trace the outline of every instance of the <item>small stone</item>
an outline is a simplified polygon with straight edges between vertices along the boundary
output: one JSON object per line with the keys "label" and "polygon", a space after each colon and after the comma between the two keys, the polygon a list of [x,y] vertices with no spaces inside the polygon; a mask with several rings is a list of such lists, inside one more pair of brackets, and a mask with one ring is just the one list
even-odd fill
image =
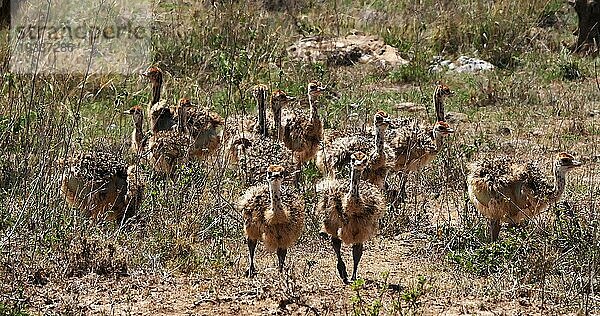
{"label": "small stone", "polygon": [[413,112],[411,113],[426,111],[426,107],[422,106],[414,106],[406,109],[407,112]]}

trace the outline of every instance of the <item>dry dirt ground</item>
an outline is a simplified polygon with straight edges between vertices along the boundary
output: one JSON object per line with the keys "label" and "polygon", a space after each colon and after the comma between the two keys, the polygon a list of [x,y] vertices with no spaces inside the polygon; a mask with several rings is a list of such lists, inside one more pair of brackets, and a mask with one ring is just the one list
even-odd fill
{"label": "dry dirt ground", "polygon": [[[377,238],[367,243],[359,272],[365,283],[357,293],[352,286],[342,284],[335,272],[335,260],[328,242],[323,240],[304,241],[289,251],[289,270],[282,276],[276,270],[276,255],[263,252],[259,245],[257,256],[258,275],[250,279],[242,276],[247,263],[244,244],[230,246],[238,253],[237,262],[232,262],[229,267],[219,267],[205,275],[166,275],[146,274],[142,271],[133,271],[128,276],[106,277],[90,274],[80,278],[52,280],[44,286],[32,286],[25,290],[27,296],[34,298],[29,311],[42,314],[52,314],[161,315],[354,315],[355,309],[367,314],[373,302],[379,297],[382,304],[381,315],[529,315],[576,314],[577,308],[560,306],[548,300],[551,294],[546,294],[547,301],[543,303],[539,290],[527,285],[509,284],[496,277],[475,278],[448,264],[436,243],[407,233],[395,238]],[[426,280],[414,305],[401,298],[408,292],[418,289],[419,274]],[[344,246],[346,264],[351,266],[350,247]],[[386,282],[384,274],[389,271]]]}

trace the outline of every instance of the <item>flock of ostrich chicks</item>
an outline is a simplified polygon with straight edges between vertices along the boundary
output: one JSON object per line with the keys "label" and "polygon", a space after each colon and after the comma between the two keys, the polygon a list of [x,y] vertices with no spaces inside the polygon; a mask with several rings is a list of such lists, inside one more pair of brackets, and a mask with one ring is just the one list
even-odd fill
{"label": "flock of ostrich chicks", "polygon": [[[172,177],[182,163],[191,158],[204,159],[213,155],[223,146],[231,168],[239,170],[247,188],[236,204],[244,219],[244,227],[249,253],[248,277],[256,273],[254,260],[257,243],[262,240],[266,249],[277,253],[279,271],[283,270],[287,250],[297,241],[304,227],[305,203],[298,186],[304,164],[312,159],[325,177],[316,185],[317,199],[315,210],[322,220],[321,236],[330,238],[336,257],[339,276],[347,284],[349,279],[341,253],[341,243],[352,245],[353,267],[351,279],[357,279],[357,268],[363,252],[363,244],[377,232],[379,220],[385,212],[390,194],[386,194],[386,178],[389,173],[400,173],[405,180],[407,173],[421,169],[433,160],[442,147],[444,139],[455,131],[444,121],[444,99],[454,93],[447,86],[437,82],[433,96],[437,121],[432,127],[410,118],[391,118],[382,110],[373,114],[373,132],[342,132],[324,129],[319,114],[319,97],[327,88],[314,81],[307,84],[309,111],[302,109],[296,99],[279,89],[271,93],[266,85],[259,84],[251,91],[257,103],[257,115],[232,115],[226,119],[204,107],[195,106],[186,98],[173,107],[160,99],[163,75],[158,67],[152,66],[143,74],[152,84],[152,100],[146,113],[137,105],[124,113],[132,116],[134,125],[131,148],[138,162],[131,165],[109,152],[81,152],[61,161],[64,170],[61,180],[61,190],[68,204],[81,210],[95,219],[104,218],[118,222],[132,216],[142,202],[144,189],[140,165],[151,166],[157,173]],[[554,165],[554,183],[549,182],[534,162],[518,163],[507,158],[485,159],[472,163],[467,181],[469,196],[475,206],[488,220],[491,240],[497,240],[501,222],[517,225],[544,210],[559,199],[565,188],[565,176],[568,171],[582,164],[564,151],[557,156]],[[145,114],[150,118],[150,131],[146,133],[143,128]],[[403,182],[400,196],[405,196]]]}

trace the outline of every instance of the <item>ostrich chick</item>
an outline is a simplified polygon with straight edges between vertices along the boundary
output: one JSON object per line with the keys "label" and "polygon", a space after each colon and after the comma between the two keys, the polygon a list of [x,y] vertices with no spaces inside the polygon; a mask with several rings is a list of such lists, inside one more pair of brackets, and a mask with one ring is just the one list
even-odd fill
{"label": "ostrich chick", "polygon": [[433,95],[433,101],[435,109],[437,122],[433,127],[433,131],[430,127],[421,125],[417,120],[404,118],[394,120],[392,124],[398,128],[387,131],[386,137],[389,141],[389,145],[394,151],[396,160],[393,169],[400,174],[400,195],[402,201],[406,196],[406,184],[407,174],[422,168],[433,160],[442,147],[444,138],[454,132],[445,121],[445,110],[444,99],[455,94],[447,85],[437,81]]}
{"label": "ostrich chick", "polygon": [[416,121],[405,120],[394,125],[399,127],[391,132],[394,135],[386,135],[387,139],[390,139],[389,144],[394,152],[394,159],[392,169],[400,175],[400,196],[402,200],[406,197],[406,183],[408,174],[421,169],[431,162],[436,156],[443,146],[443,139],[455,132],[445,121],[439,121],[431,128],[420,127]]}
{"label": "ostrich chick", "polygon": [[106,215],[109,220],[116,221],[123,220],[133,215],[141,203],[143,194],[144,185],[138,168],[134,165],[128,167],[124,162],[112,154],[103,152],[93,152],[89,153],[80,153],[59,162],[64,171],[61,181],[61,192],[70,206],[80,209],[87,215],[95,219],[99,219]]}
{"label": "ostrich chick", "polygon": [[304,201],[301,195],[290,189],[282,190],[281,186],[286,169],[279,165],[270,165],[267,169],[267,176],[268,184],[258,185],[248,188],[243,196],[241,196],[237,204],[239,210],[243,213],[244,223],[244,231],[246,236],[249,253],[249,268],[247,272],[248,277],[254,275],[256,271],[254,261],[256,245],[259,240],[263,241],[267,251],[276,251],[278,258],[278,268],[281,273],[283,270],[287,249],[297,241],[304,227]]}
{"label": "ostrich chick", "polygon": [[390,140],[390,146],[394,149],[395,155],[395,160],[393,169],[398,172],[412,172],[421,169],[433,160],[443,145],[443,139],[455,131],[445,122],[439,121],[429,130],[419,127],[400,127],[401,130],[395,132],[396,134],[394,138]]}
{"label": "ostrich chick", "polygon": [[361,151],[352,154],[350,163],[352,168],[350,180],[324,179],[317,186],[318,200],[316,206],[316,211],[323,219],[323,226],[321,235],[331,235],[332,245],[337,258],[337,270],[344,283],[348,284],[348,275],[341,254],[341,243],[352,244],[353,264],[352,280],[357,279],[357,268],[363,252],[363,243],[369,239],[376,233],[379,221],[386,209],[385,199],[378,187],[368,182],[360,180],[360,174],[367,165],[368,157]]}
{"label": "ostrich chick", "polygon": [[176,125],[178,129],[168,130],[159,130],[157,127],[162,125],[165,120],[171,120],[171,111],[167,107],[153,112],[152,136],[149,138],[147,146],[149,154],[148,161],[154,170],[160,174],[174,177],[176,168],[185,162],[189,158],[189,154],[191,143],[190,137],[184,133],[184,125],[180,124]]}
{"label": "ostrich chick", "polygon": [[192,141],[192,146],[190,150],[190,156],[195,157],[202,158],[214,153],[219,149],[221,142],[221,133],[220,128],[224,123],[223,118],[217,113],[205,107],[195,106],[191,104],[190,100],[186,98],[181,98],[178,105],[174,110],[175,115],[174,118],[181,130],[189,135]]}
{"label": "ostrich chick", "polygon": [[313,81],[308,84],[308,98],[310,109],[309,114],[297,109],[287,111],[283,113],[282,124],[282,139],[284,143],[294,154],[294,159],[297,164],[300,165],[314,158],[319,148],[321,140],[323,139],[323,126],[318,111],[317,103],[315,99],[326,89],[320,83]]}
{"label": "ostrich chick", "polygon": [[385,133],[390,123],[388,116],[384,111],[376,111],[373,122],[374,134],[368,134],[362,133],[350,136],[342,137],[337,138],[330,143],[326,144],[324,149],[318,152],[316,162],[317,166],[323,174],[328,174],[335,177],[337,172],[342,170],[348,166],[352,154],[357,151],[361,151],[369,154],[370,156],[368,164],[362,174],[363,178],[381,188],[383,188],[387,173],[391,168],[391,164],[394,160],[394,153],[390,147],[385,144]]}
{"label": "ostrich chick", "polygon": [[[152,99],[148,109],[148,117],[150,120],[150,124],[155,131],[162,131],[171,130],[176,123],[169,108],[164,100],[161,101],[161,92],[163,84],[163,73],[161,69],[155,66],[150,66],[142,75],[150,80],[152,91]],[[160,116],[160,120],[156,119]]]}
{"label": "ostrich chick", "polygon": [[296,166],[292,158],[292,152],[285,147],[283,143],[264,137],[253,138],[255,139],[238,138],[235,144],[235,154],[234,158],[237,163],[238,168],[243,177],[245,184],[250,186],[264,181],[264,175],[268,166],[272,164],[277,164],[283,167],[287,173],[297,174]]}
{"label": "ostrich chick", "polygon": [[554,174],[554,184],[548,181],[535,163],[516,163],[506,158],[500,158],[492,160],[483,159],[474,163],[470,166],[470,172],[467,180],[469,196],[475,206],[488,220],[489,234],[493,242],[498,239],[501,221],[516,225],[520,224],[524,219],[533,217],[545,210],[552,204],[559,200],[565,189],[566,173],[582,164],[571,155],[563,152],[557,156],[553,166]]}

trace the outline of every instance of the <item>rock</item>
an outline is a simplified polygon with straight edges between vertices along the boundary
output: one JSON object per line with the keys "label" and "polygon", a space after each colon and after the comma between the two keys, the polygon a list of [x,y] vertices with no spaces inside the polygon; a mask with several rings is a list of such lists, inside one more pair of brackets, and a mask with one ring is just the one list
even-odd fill
{"label": "rock", "polygon": [[464,72],[475,73],[477,72],[491,70],[495,68],[494,65],[484,60],[479,59],[466,56],[460,56],[457,60],[453,61],[444,59],[440,56],[434,56],[431,62],[429,67],[429,71],[434,72],[442,72],[445,68],[449,71],[459,72],[460,73]]}
{"label": "rock", "polygon": [[407,64],[408,62],[399,56],[397,49],[387,44],[377,36],[365,35],[356,32],[344,37],[335,38],[313,37],[301,39],[287,49],[288,54],[294,58],[306,61],[315,62],[327,62],[331,64],[349,66],[359,63],[377,63],[386,66],[394,66]]}
{"label": "rock", "polygon": [[426,107],[424,106],[415,106],[406,109],[407,112],[414,112],[412,113],[418,112],[422,112],[426,111]]}
{"label": "rock", "polygon": [[457,72],[477,72],[482,71],[491,70],[495,68],[492,64],[484,60],[469,57],[465,56],[460,56],[456,63],[459,66],[454,70]]}

